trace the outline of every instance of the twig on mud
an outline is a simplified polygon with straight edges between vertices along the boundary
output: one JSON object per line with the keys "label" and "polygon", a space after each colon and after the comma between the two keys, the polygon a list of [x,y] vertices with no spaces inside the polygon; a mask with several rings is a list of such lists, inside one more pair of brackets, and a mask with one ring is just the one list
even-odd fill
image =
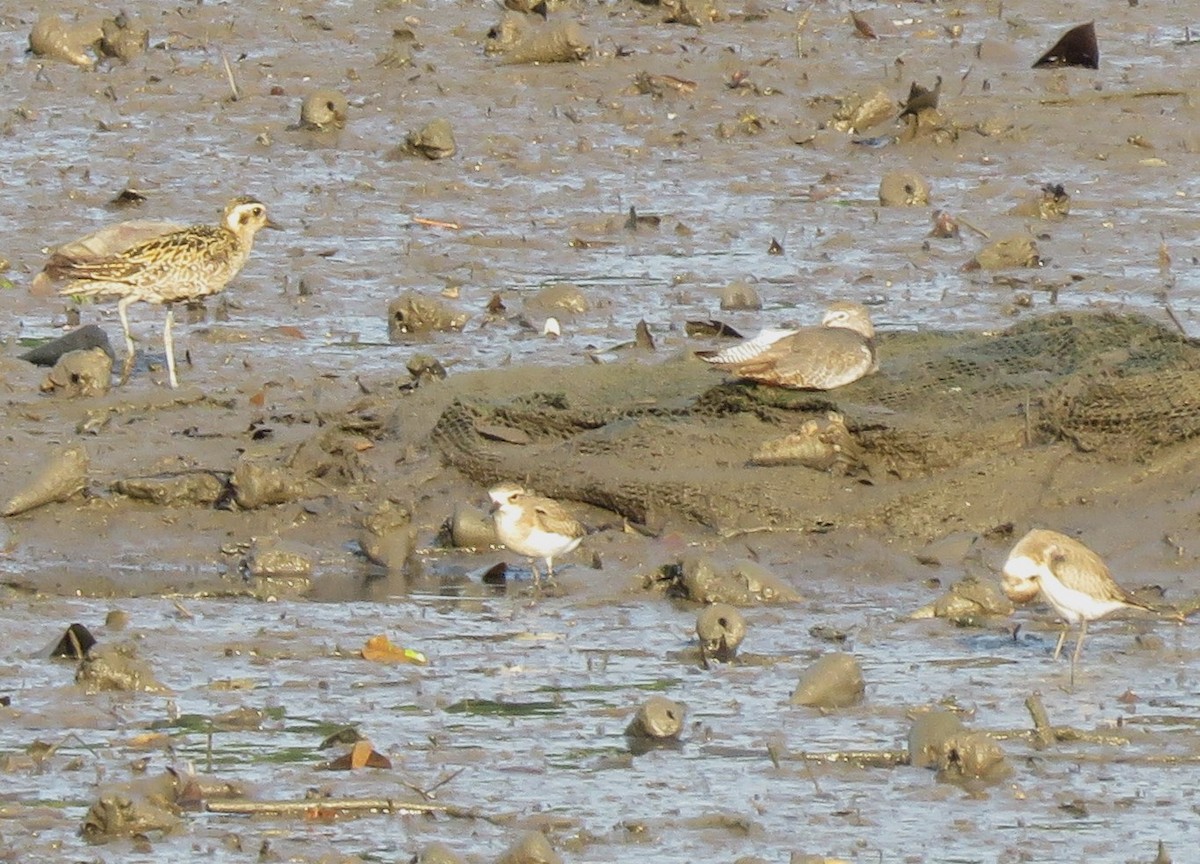
{"label": "twig on mud", "polygon": [[990,234],[984,230],[979,228],[961,216],[954,217],[959,224],[967,228],[971,231],[977,234],[986,240],[990,240]]}
{"label": "twig on mud", "polygon": [[788,758],[802,760],[807,764],[813,762],[829,764],[849,764],[864,768],[889,768],[911,765],[910,753],[906,750],[842,750],[819,753],[814,753],[803,751],[793,754],[788,754]]}
{"label": "twig on mud", "polygon": [[804,58],[803,41],[803,32],[806,27],[812,12],[816,4],[816,0],[813,0],[803,14],[798,18],[796,28],[796,39],[797,57]]}
{"label": "twig on mud", "polygon": [[1054,733],[1049,721],[1048,714],[1041,697],[1040,693],[1035,692],[1025,699],[1026,707],[1030,714],[1034,724],[1033,740],[1035,746],[1039,749],[1044,749],[1054,742]]}
{"label": "twig on mud", "polygon": [[808,529],[800,527],[772,526],[766,525],[747,528],[737,529],[730,529],[722,532],[720,536],[722,540],[727,540],[739,537],[753,534],[778,532],[783,533],[807,533]]}
{"label": "twig on mud", "polygon": [[414,224],[431,227],[436,227],[454,230],[460,230],[462,226],[459,223],[432,219],[421,217],[412,217],[411,221]]}
{"label": "twig on mud", "polygon": [[404,785],[411,789],[427,801],[432,800],[433,794],[437,789],[453,780],[466,770],[466,766],[464,766],[443,777],[427,789],[420,788],[415,784],[405,782]]}
{"label": "twig on mud", "polygon": [[1068,106],[1072,105],[1085,106],[1095,102],[1103,102],[1124,99],[1151,98],[1160,97],[1180,97],[1187,96],[1189,91],[1174,89],[1152,89],[1143,91],[1123,92],[1113,92],[1097,94],[1090,94],[1086,97],[1057,97],[1040,99],[1038,104],[1050,106]]}
{"label": "twig on mud", "polygon": [[229,85],[231,89],[231,97],[232,101],[238,101],[240,97],[239,89],[230,63],[224,50],[222,48],[221,56]]}
{"label": "twig on mud", "polygon": [[1189,335],[1169,303],[1165,303],[1164,308],[1167,315],[1170,320],[1185,339],[1190,339]]}
{"label": "twig on mud", "polygon": [[236,800],[208,801],[205,806],[206,812],[233,815],[301,815],[333,811],[395,813],[438,813],[457,818],[480,819],[499,825],[509,824],[513,816],[489,814],[457,805],[407,801],[390,798],[365,799],[329,798],[298,801],[274,801]]}

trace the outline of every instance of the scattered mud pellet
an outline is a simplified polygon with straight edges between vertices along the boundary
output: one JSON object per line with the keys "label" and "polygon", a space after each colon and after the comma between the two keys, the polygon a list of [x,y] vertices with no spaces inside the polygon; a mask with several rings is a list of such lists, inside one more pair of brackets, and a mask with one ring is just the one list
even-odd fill
{"label": "scattered mud pellet", "polygon": [[992,270],[1037,267],[1042,265],[1035,240],[1027,235],[1014,235],[994,241],[979,252],[974,259],[966,265],[964,269],[971,270],[977,269]]}
{"label": "scattered mud pellet", "polygon": [[228,487],[225,480],[210,472],[200,471],[177,475],[124,478],[114,482],[111,487],[114,492],[136,500],[148,501],[160,506],[193,505],[198,506],[211,506],[221,499]]}
{"label": "scattered mud pellet", "polygon": [[348,101],[343,94],[335,90],[322,88],[317,90],[305,97],[301,105],[299,128],[311,131],[332,131],[344,128],[348,117]]}
{"label": "scattered mud pellet", "polygon": [[798,685],[791,698],[791,704],[827,710],[849,707],[863,701],[865,686],[861,666],[854,656],[841,652],[830,652],[821,657],[802,672]]}
{"label": "scattered mud pellet", "polygon": [[498,543],[493,519],[479,508],[463,503],[457,503],[448,522],[448,532],[450,544],[455,548],[485,549]]}
{"label": "scattered mud pellet", "polygon": [[914,613],[913,618],[934,617],[945,618],[961,626],[979,626],[988,617],[1011,615],[1014,605],[1003,593],[999,584],[992,579],[980,580],[973,576],[967,576],[955,583],[932,604]]}
{"label": "scattered mud pellet", "polygon": [[720,0],[659,0],[658,5],[667,13],[664,19],[664,23],[674,23],[697,27],[712,23],[718,23],[728,19],[728,14]]}
{"label": "scattered mud pellet", "polygon": [[31,52],[36,55],[66,62],[87,69],[92,68],[96,58],[88,49],[95,49],[103,37],[100,23],[96,21],[72,23],[67,23],[54,14],[45,13],[38,18],[30,34],[29,43]]}
{"label": "scattered mud pellet", "polygon": [[388,330],[390,342],[401,342],[411,335],[432,332],[461,331],[469,319],[469,315],[455,310],[439,299],[424,296],[414,293],[408,293],[392,301],[388,307]]}
{"label": "scattered mud pellet", "polygon": [[516,45],[524,38],[528,26],[525,15],[512,12],[506,12],[498,23],[488,30],[486,42],[484,48],[485,54],[496,54],[506,52]]}
{"label": "scattered mud pellet", "polygon": [[760,310],[762,306],[762,300],[756,289],[747,282],[735,282],[722,288],[719,297],[719,308],[724,311],[739,310]]}
{"label": "scattered mud pellet", "polygon": [[843,98],[837,110],[831,119],[829,125],[838,131],[850,133],[860,133],[891,118],[895,111],[895,103],[881,87],[865,98],[857,93]]}
{"label": "scattered mud pellet", "polygon": [[815,470],[844,475],[859,471],[865,467],[863,449],[847,427],[842,414],[829,411],[825,420],[810,419],[805,421],[798,431],[778,439],[772,439],[763,443],[750,458],[749,464],[764,467],[791,465],[799,465]]}
{"label": "scattered mud pellet", "polygon": [[938,764],[938,779],[952,782],[978,779],[990,782],[1002,780],[1013,772],[1000,745],[990,736],[982,731],[965,731],[944,740]]}
{"label": "scattered mud pellet", "polygon": [[136,647],[131,644],[111,645],[95,645],[86,655],[76,672],[75,681],[89,693],[112,691],[162,693],[170,693],[169,689],[158,681],[147,663],[136,656]]}
{"label": "scattered mud pellet", "polygon": [[102,396],[108,393],[111,386],[113,358],[101,348],[71,351],[65,354],[58,360],[38,388],[43,392],[71,398]]}
{"label": "scattered mud pellet", "polygon": [[709,556],[690,556],[681,561],[679,587],[688,599],[705,604],[726,603],[738,606],[756,605],[762,603],[778,603],[797,602],[802,598],[797,593],[764,567],[752,561],[740,561],[727,566],[718,566]]}
{"label": "scattered mud pellet", "polygon": [[29,350],[19,355],[19,359],[24,360],[37,366],[52,367],[66,354],[77,351],[86,351],[97,347],[108,355],[111,360],[116,358],[106,332],[96,324],[89,324],[75,329],[64,335]]}
{"label": "scattered mud pellet", "polygon": [[149,45],[149,29],[141,26],[123,12],[112,18],[104,19],[101,23],[101,38],[99,46],[100,52],[103,56],[115,58],[127,62],[139,56],[146,51]]}
{"label": "scattered mud pellet", "polygon": [[937,768],[942,762],[947,742],[965,731],[963,724],[957,715],[950,711],[938,707],[930,710],[917,713],[913,720],[909,730],[907,746],[911,765],[924,768]]}
{"label": "scattered mud pellet", "polygon": [[287,580],[306,579],[311,575],[316,554],[314,550],[296,543],[271,538],[256,540],[252,545],[246,560],[246,572],[250,577],[260,579],[283,579]]}
{"label": "scattered mud pellet", "polygon": [[979,535],[973,532],[952,532],[931,542],[916,553],[915,557],[919,563],[929,566],[951,566],[960,565],[975,548],[979,540]]}
{"label": "scattered mud pellet", "polygon": [[697,618],[696,633],[705,655],[721,662],[727,662],[733,659],[746,634],[746,622],[739,610],[729,604],[713,604],[702,609]]}
{"label": "scattered mud pellet", "polygon": [[545,835],[538,831],[530,831],[521,836],[518,840],[502,853],[495,864],[562,864],[562,858],[554,851]]}
{"label": "scattered mud pellet", "polygon": [[70,444],[54,452],[36,476],[22,489],[10,498],[4,506],[2,515],[12,517],[48,503],[65,502],[86,488],[89,462],[86,451],[81,444]]}
{"label": "scattered mud pellet", "polygon": [[363,519],[363,530],[360,536],[360,546],[369,560],[386,568],[390,571],[401,572],[409,562],[415,548],[416,534],[411,522],[411,514],[409,509],[386,500]]}
{"label": "scattered mud pellet", "polygon": [[431,161],[452,157],[458,150],[450,121],[444,118],[436,118],[418,130],[410,131],[406,137],[404,148],[410,154],[423,156]]}
{"label": "scattered mud pellet", "polygon": [[406,363],[406,369],[417,384],[446,379],[448,373],[440,361],[431,355],[423,353],[413,354]]}
{"label": "scattered mud pellet", "polygon": [[881,180],[878,193],[880,204],[885,207],[904,207],[925,206],[929,204],[930,191],[928,185],[921,175],[912,170],[902,169],[888,172]]}
{"label": "scattered mud pellet", "polygon": [[625,733],[627,737],[636,741],[658,743],[675,741],[682,731],[686,715],[686,707],[680,703],[661,695],[653,695],[641,705],[626,728]]}
{"label": "scattered mud pellet", "polygon": [[230,484],[237,504],[246,510],[279,504],[305,497],[307,485],[304,479],[291,470],[271,461],[258,461],[251,458],[242,458],[235,467]]}
{"label": "scattered mud pellet", "polygon": [[581,61],[591,54],[592,47],[578,24],[573,22],[559,22],[526,29],[506,48],[502,49],[504,62],[510,64],[532,64]]}
{"label": "scattered mud pellet", "polygon": [[132,798],[120,792],[101,796],[88,810],[81,828],[82,835],[91,842],[100,842],[121,837],[145,836],[149,834],[168,834],[182,828],[183,820],[166,806],[148,799]]}
{"label": "scattered mud pellet", "polygon": [[546,285],[525,300],[523,306],[526,312],[546,313],[551,312],[558,315],[569,314],[583,314],[590,310],[591,304],[583,290],[575,284],[563,282]]}
{"label": "scattered mud pellet", "polygon": [[464,860],[448,846],[440,842],[435,841],[428,844],[416,854],[413,864],[464,864]]}
{"label": "scattered mud pellet", "polygon": [[1045,184],[1039,191],[1028,196],[1011,209],[1011,214],[1028,218],[1036,218],[1049,221],[1061,220],[1070,214],[1070,197],[1062,184]]}

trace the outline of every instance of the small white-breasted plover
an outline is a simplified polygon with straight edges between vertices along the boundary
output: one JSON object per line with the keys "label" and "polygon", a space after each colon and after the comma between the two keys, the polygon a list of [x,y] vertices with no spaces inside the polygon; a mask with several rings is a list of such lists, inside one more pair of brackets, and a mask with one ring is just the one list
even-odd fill
{"label": "small white-breasted plover", "polygon": [[[493,503],[492,511],[497,537],[508,549],[532,559],[540,558],[545,561],[549,579],[553,579],[553,559],[577,548],[586,532],[583,526],[560,504],[552,499],[531,495],[521,486],[507,483],[498,485],[489,490],[489,496]],[[538,572],[535,564],[530,562],[535,585],[539,584]]]}
{"label": "small white-breasted plover", "polygon": [[1079,624],[1080,632],[1070,665],[1071,686],[1074,684],[1074,669],[1079,658],[1089,622],[1126,608],[1156,610],[1132,596],[1116,582],[1101,557],[1079,541],[1058,532],[1042,529],[1032,529],[1012,549],[1003,568],[1002,585],[1006,594],[1016,602],[1027,602],[1040,593],[1065,623],[1056,645],[1054,659],[1058,660],[1070,625]]}

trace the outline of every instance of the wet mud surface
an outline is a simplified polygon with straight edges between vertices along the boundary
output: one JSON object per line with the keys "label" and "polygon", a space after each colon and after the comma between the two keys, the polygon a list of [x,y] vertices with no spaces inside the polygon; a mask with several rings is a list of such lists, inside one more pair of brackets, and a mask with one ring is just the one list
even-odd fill
{"label": "wet mud surface", "polygon": [[[0,36],[6,111],[1,142],[5,331],[2,500],[20,492],[63,448],[86,448],[85,491],[0,523],[5,713],[0,845],[13,860],[211,860],[402,861],[439,840],[470,861],[494,861],[528,829],[542,830],[565,861],[788,860],[793,852],[846,860],[1152,862],[1160,838],[1180,861],[1196,842],[1196,639],[1193,626],[1132,616],[1094,625],[1071,693],[1065,663],[1050,662],[1058,627],[1043,606],[964,627],[909,616],[966,573],[993,578],[1012,540],[1003,530],[979,538],[974,552],[916,561],[925,544],[959,530],[1040,524],[1077,535],[1102,554],[1125,586],[1159,585],[1175,603],[1196,595],[1198,446],[1184,442],[1131,463],[1056,442],[1001,473],[942,491],[937,510],[968,516],[811,532],[718,530],[675,516],[647,538],[608,514],[561,571],[561,592],[530,594],[525,563],[500,550],[443,551],[435,538],[457,504],[482,506],[486,490],[445,468],[429,434],[450,401],[569,389],[601,360],[608,388],[670,384],[687,401],[719,379],[685,354],[715,342],[685,337],[685,321],[720,317],[742,330],[814,320],[830,299],[867,301],[879,330],[998,328],[1054,308],[1140,311],[1200,334],[1194,243],[1197,140],[1188,8],[1120,5],[1097,23],[1101,69],[1029,69],[1031,62],[1094,9],[1026,4],[859,9],[880,39],[861,39],[846,8],[748,4],[697,26],[664,22],[665,9],[624,2],[555,7],[546,26],[570,22],[591,49],[584,61],[531,66],[485,50],[502,11],[493,4],[298,4],[284,10],[255,3],[126,7],[150,33],[146,53],[91,69],[25,55],[36,9],[5,9]],[[15,357],[68,327],[68,303],[30,288],[49,248],[125,218],[209,221],[234,194],[256,194],[288,231],[261,237],[243,274],[203,313],[176,316],[181,390],[162,387],[161,309],[132,309],[142,361],[125,387],[74,399],[39,392],[45,373]],[[78,831],[102,788],[171,769],[236,784],[253,800],[402,798],[472,811],[379,815],[238,816],[183,810],[175,831],[88,845]],[[723,562],[751,557],[803,595],[800,603],[742,608],[748,631],[734,663],[703,666],[696,653],[695,608],[645,588],[659,568],[700,550]],[[969,730],[1030,730],[1025,698],[1040,690],[1052,723],[1100,734],[1038,745],[1025,736],[996,735],[1014,772],[997,782],[940,782],[930,768],[831,761],[826,754],[903,752],[913,711],[938,703],[956,709]],[[85,693],[73,664],[43,652],[76,620],[110,644],[130,644],[169,693]],[[789,703],[801,671],[829,650],[851,652],[863,668],[865,700],[827,713]],[[633,756],[624,731],[640,705],[657,693],[687,706],[680,742]],[[389,304],[410,292],[445,302],[462,328],[389,341]],[[352,724],[392,766],[323,772],[322,739]],[[1041,267],[963,270],[989,243],[1016,235],[1035,242]],[[940,120],[925,130],[892,122],[912,84],[941,76]],[[299,129],[303,100],[324,87],[346,96],[345,124]],[[881,179],[913,171],[929,185],[928,205],[879,207]],[[369,663],[359,649],[378,633],[429,658],[426,666]],[[453,155],[433,160],[404,146],[441,117],[453,126]],[[833,128],[844,107],[871,101],[895,105],[877,125],[851,133]],[[1060,182],[1072,197],[1069,217],[1044,221],[1027,201]],[[718,295],[734,281],[752,284],[764,309],[720,312]],[[449,376],[411,389],[407,365],[417,352],[434,356]],[[678,451],[702,473],[729,445],[692,439]],[[578,286],[587,303],[545,306],[535,295],[560,282]],[[121,344],[112,304],[79,310]],[[643,319],[657,351],[615,352]],[[392,570],[365,558],[371,525],[381,528]],[[979,229],[930,237],[939,208]],[[483,572],[503,559],[513,565],[508,588],[483,585]],[[134,210],[108,206],[124,187],[147,194]],[[103,628],[112,608],[129,614],[125,629]],[[553,314],[562,337],[540,335]]]}

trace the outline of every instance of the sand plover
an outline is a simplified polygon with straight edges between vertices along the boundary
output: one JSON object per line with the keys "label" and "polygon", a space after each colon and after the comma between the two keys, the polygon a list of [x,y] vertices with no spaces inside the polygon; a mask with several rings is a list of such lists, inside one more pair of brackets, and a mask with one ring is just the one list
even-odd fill
{"label": "sand plover", "polygon": [[167,309],[164,336],[170,386],[178,387],[172,341],[173,303],[205,297],[222,291],[244,265],[251,251],[256,232],[263,227],[277,228],[269,219],[264,205],[252,197],[238,197],[226,204],[221,225],[195,225],[139,243],[117,254],[92,260],[80,260],[58,253],[51,256],[44,269],[52,279],[69,281],[58,293],[75,297],[119,297],[118,308],[127,350],[124,377],[128,377],[134,354],[127,314],[128,306],[137,301],[166,305]]}
{"label": "sand plover", "polygon": [[1016,602],[1028,602],[1039,592],[1065,622],[1056,645],[1054,659],[1059,658],[1070,626],[1079,623],[1080,632],[1070,663],[1070,681],[1073,688],[1075,667],[1080,655],[1088,623],[1124,608],[1136,608],[1155,611],[1152,607],[1134,598],[1115,581],[1100,556],[1075,539],[1052,530],[1032,529],[1012,549],[1003,568],[1002,584],[1006,594]]}
{"label": "sand plover", "polygon": [[696,354],[717,368],[756,382],[785,388],[807,390],[830,390],[853,382],[878,370],[873,325],[866,307],[856,302],[838,301],[831,304],[823,317],[821,326],[792,329],[768,329],[748,341],[717,352],[703,351]]}
{"label": "sand plover", "polygon": [[[505,483],[498,485],[489,490],[495,527],[498,538],[508,549],[532,559],[543,558],[546,564],[548,578],[553,579],[553,558],[567,553],[577,548],[586,532],[584,528],[561,504],[551,499],[532,495],[519,485]],[[539,573],[532,560],[531,567],[535,585],[539,585]]]}

